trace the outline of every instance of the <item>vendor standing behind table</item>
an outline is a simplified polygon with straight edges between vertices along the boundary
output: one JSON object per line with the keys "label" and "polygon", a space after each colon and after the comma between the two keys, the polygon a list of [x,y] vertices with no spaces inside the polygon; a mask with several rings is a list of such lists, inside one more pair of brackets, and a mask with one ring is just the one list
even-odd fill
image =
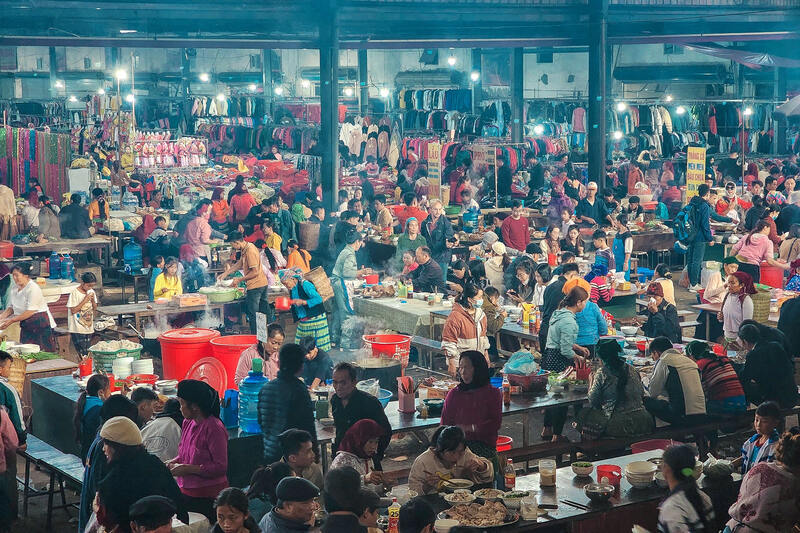
{"label": "vendor standing behind table", "polygon": [[437,262],[442,270],[442,278],[444,282],[452,256],[452,248],[459,241],[454,236],[453,228],[449,220],[443,214],[443,209],[441,201],[435,199],[430,202],[430,211],[427,217],[423,222],[421,228],[421,233],[428,243],[432,253],[432,259]]}
{"label": "vendor standing behind table", "polygon": [[21,263],[14,266],[11,271],[12,278],[14,282],[10,289],[10,297],[7,309],[0,316],[0,330],[4,330],[17,321],[20,325],[20,342],[24,344],[38,344],[43,351],[54,352],[54,346],[52,332],[56,325],[42,294],[42,290],[36,282],[30,279],[31,269],[30,263]]}
{"label": "vendor standing behind table", "polygon": [[396,248],[396,252],[393,261],[393,265],[397,270],[401,270],[404,265],[402,260],[404,252],[409,251],[414,255],[417,248],[424,246],[428,246],[428,242],[420,233],[420,224],[416,217],[409,217],[406,221],[405,230],[398,238]]}
{"label": "vendor standing behind table", "polygon": [[207,264],[210,264],[210,244],[220,242],[218,239],[225,236],[224,235],[212,229],[209,223],[209,219],[211,214],[211,205],[204,204],[198,208],[196,217],[187,224],[184,236],[185,242],[189,245],[196,256],[205,260]]}
{"label": "vendor standing behind table", "polygon": [[254,244],[246,242],[241,232],[233,232],[226,238],[234,250],[240,252],[240,258],[217,277],[219,281],[223,280],[236,270],[242,270],[243,276],[239,281],[244,281],[246,285],[245,308],[251,334],[256,334],[256,313],[261,312],[267,315],[267,322],[271,321],[272,312],[267,299],[268,295],[267,279],[262,269],[259,251]]}
{"label": "vendor standing behind table", "polygon": [[87,209],[81,206],[81,196],[78,194],[72,194],[70,204],[61,209],[58,215],[61,233],[61,237],[67,239],[83,239],[91,237],[90,229],[91,223]]}
{"label": "vendor standing behind table", "polygon": [[346,238],[347,243],[335,262],[330,279],[334,294],[335,312],[333,312],[330,327],[330,333],[333,344],[341,345],[341,327],[346,318],[355,314],[352,307],[345,282],[354,280],[360,275],[371,272],[371,269],[358,269],[356,254],[363,244],[363,237],[357,231],[350,231]]}
{"label": "vendor standing behind table", "polygon": [[98,299],[94,289],[97,280],[95,275],[91,272],[84,272],[81,276],[81,284],[71,291],[67,302],[68,318],[68,329],[76,349],[81,356],[86,358],[94,331],[94,317],[97,309]]}
{"label": "vendor standing behind table", "polygon": [[323,300],[313,283],[302,278],[302,272],[298,269],[286,268],[278,272],[280,280],[288,290],[291,303],[291,311],[297,326],[296,338],[308,336],[313,337],[320,348],[326,351],[331,349],[330,335],[328,326],[328,322]]}
{"label": "vendor standing behind table", "polygon": [[280,198],[277,194],[267,200],[267,217],[273,221],[273,225],[274,231],[280,235],[282,242],[281,252],[285,253],[289,241],[296,238],[294,222],[289,211],[281,207],[280,202]]}
{"label": "vendor standing behind table", "polygon": [[382,469],[380,464],[390,440],[392,429],[383,407],[377,398],[368,393],[356,388],[357,378],[356,367],[349,363],[344,362],[336,365],[333,371],[333,384],[335,395],[330,399],[336,432],[335,440],[332,449],[335,454],[347,430],[360,420],[369,419],[377,423],[384,431],[379,440],[378,450],[373,456],[374,467],[378,470]]}
{"label": "vendor standing behind table", "polygon": [[236,185],[229,195],[228,201],[230,205],[230,221],[234,226],[246,220],[251,209],[257,205],[256,201],[248,191],[242,176],[237,176],[236,181]]}
{"label": "vendor standing behind table", "polygon": [[520,200],[513,200],[511,206],[511,215],[504,220],[502,224],[502,239],[504,244],[508,247],[521,252],[525,250],[530,240],[529,222],[527,218],[522,217],[522,209]]}
{"label": "vendor standing behind table", "polygon": [[579,201],[575,213],[581,227],[591,227],[597,225],[613,225],[612,218],[607,209],[605,204],[602,199],[597,198],[598,185],[594,182],[589,182],[587,186],[587,196]]}

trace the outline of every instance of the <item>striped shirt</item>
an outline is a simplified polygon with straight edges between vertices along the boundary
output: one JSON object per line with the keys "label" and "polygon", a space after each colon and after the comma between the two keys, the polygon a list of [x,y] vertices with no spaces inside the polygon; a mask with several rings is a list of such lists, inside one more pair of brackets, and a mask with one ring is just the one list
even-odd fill
{"label": "striped shirt", "polygon": [[759,448],[756,444],[760,437],[758,433],[754,434],[751,438],[744,442],[742,448],[742,475],[746,473],[756,464],[762,462],[773,462],[774,458],[774,453],[775,447],[780,437],[776,428],[763,445]]}
{"label": "striped shirt", "polygon": [[737,375],[729,360],[725,357],[717,358],[706,358],[698,360],[697,363],[701,373],[701,380],[706,400],[722,400],[733,397],[744,396],[744,391]]}

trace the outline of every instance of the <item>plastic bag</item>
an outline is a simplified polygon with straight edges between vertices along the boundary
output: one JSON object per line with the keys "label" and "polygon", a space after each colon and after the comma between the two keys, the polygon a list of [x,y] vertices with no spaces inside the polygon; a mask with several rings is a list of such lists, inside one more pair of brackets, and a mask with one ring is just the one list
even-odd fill
{"label": "plastic bag", "polygon": [[527,351],[518,351],[513,354],[503,368],[503,374],[525,375],[524,376],[535,374],[539,371],[540,367],[538,363],[536,362],[532,353]]}
{"label": "plastic bag", "polygon": [[366,380],[359,381],[356,386],[357,389],[367,393],[375,397],[377,397],[379,393],[380,387],[378,379],[371,378]]}

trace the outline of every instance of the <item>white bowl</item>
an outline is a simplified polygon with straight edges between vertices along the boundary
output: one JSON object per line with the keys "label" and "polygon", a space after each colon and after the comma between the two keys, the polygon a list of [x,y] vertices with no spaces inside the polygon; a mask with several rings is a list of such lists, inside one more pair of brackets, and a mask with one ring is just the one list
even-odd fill
{"label": "white bowl", "polygon": [[646,479],[632,478],[628,475],[626,475],[626,480],[630,483],[632,487],[639,489],[647,488],[652,485],[653,479],[652,475]]}
{"label": "white bowl", "polygon": [[41,351],[39,345],[35,344],[18,344],[16,347],[16,351],[22,355],[37,353]]}
{"label": "white bowl", "polygon": [[450,519],[437,519],[434,524],[434,529],[435,533],[448,533],[453,528],[459,526],[458,520]]}
{"label": "white bowl", "polygon": [[655,473],[658,468],[656,465],[648,461],[635,461],[628,464],[625,468],[625,473],[635,475],[649,475],[651,478],[653,473]]}
{"label": "white bowl", "polygon": [[632,336],[637,334],[638,328],[637,326],[621,326],[620,329],[623,334],[627,336]]}
{"label": "white bowl", "polygon": [[586,466],[577,466],[574,464],[571,465],[572,470],[576,475],[581,476],[590,476],[594,469],[594,465]]}
{"label": "white bowl", "polygon": [[464,504],[468,504],[474,502],[476,498],[469,490],[463,489],[459,489],[451,493],[445,494],[443,498],[446,501],[454,505]]}

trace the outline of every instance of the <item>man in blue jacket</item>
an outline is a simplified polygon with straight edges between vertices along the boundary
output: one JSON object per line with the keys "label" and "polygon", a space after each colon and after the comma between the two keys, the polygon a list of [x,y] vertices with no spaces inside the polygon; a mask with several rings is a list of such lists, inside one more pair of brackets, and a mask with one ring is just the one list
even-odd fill
{"label": "man in blue jacket", "polygon": [[687,266],[691,292],[696,292],[702,288],[700,284],[701,274],[701,268],[707,244],[713,246],[714,242],[710,227],[711,206],[708,201],[710,197],[710,188],[705,184],[701,184],[698,188],[697,195],[692,198],[690,202],[692,218],[695,230],[695,235],[688,248],[687,255]]}

